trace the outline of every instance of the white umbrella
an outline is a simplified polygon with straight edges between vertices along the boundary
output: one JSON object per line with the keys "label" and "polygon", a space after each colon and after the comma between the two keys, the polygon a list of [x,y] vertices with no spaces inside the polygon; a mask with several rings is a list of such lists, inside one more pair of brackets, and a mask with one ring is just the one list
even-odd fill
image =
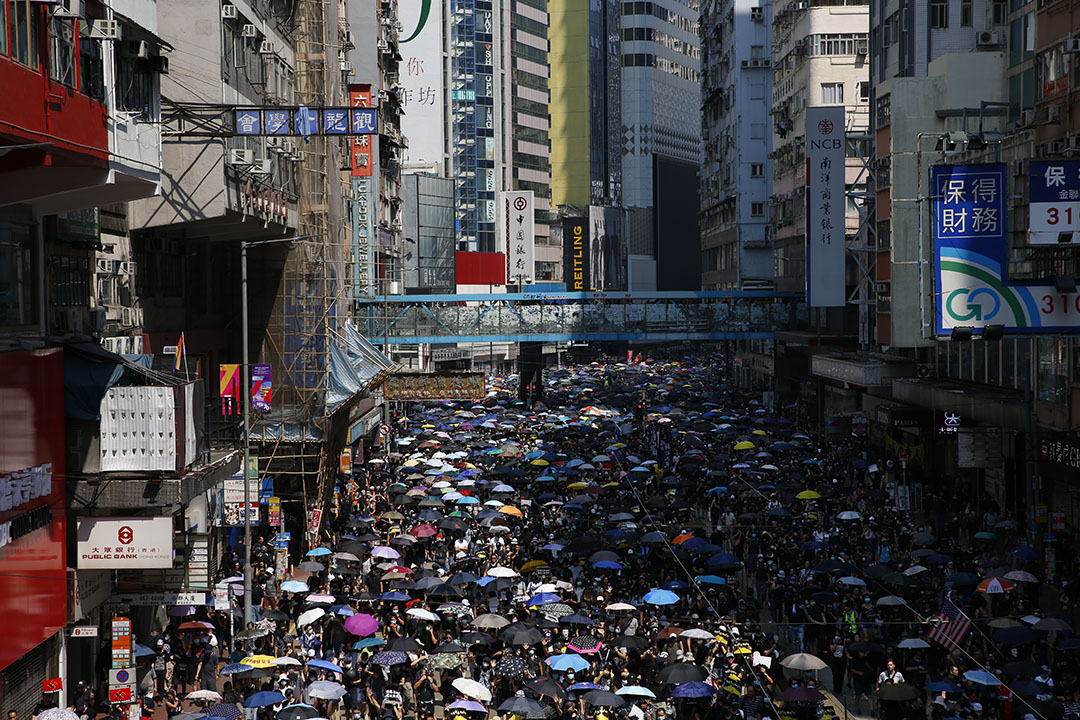
{"label": "white umbrella", "polygon": [[355,554],[346,552],[338,552],[333,555],[333,559],[337,560],[355,562],[359,562],[360,560]]}
{"label": "white umbrella", "polygon": [[419,608],[410,608],[405,613],[409,615],[424,620],[434,622],[438,621],[440,619],[438,615],[425,609]]}
{"label": "white umbrella", "polygon": [[845,511],[838,514],[837,518],[840,520],[862,520],[862,515],[855,511]]}
{"label": "white umbrella", "polygon": [[678,637],[681,638],[697,639],[702,640],[710,640],[714,639],[714,635],[706,630],[698,628],[692,628],[679,633]]}
{"label": "white umbrella", "polygon": [[638,609],[633,605],[628,603],[620,602],[618,603],[614,603],[607,605],[605,609],[609,611],[630,611]]}
{"label": "white umbrella", "polygon": [[898,648],[907,649],[925,649],[931,647],[929,643],[920,638],[906,638],[896,645]]}
{"label": "white umbrella", "polygon": [[222,696],[217,692],[209,690],[198,690],[188,694],[185,699],[190,700],[221,700]]}
{"label": "white umbrella", "polygon": [[785,668],[801,670],[819,670],[828,667],[827,663],[814,655],[806,653],[796,653],[786,657],[779,663]]}
{"label": "white umbrella", "polygon": [[326,614],[324,609],[320,608],[315,608],[302,613],[297,620],[297,627],[302,627],[309,624],[322,617]]}
{"label": "white umbrella", "polygon": [[903,571],[903,575],[912,576],[927,571],[927,567],[920,565],[915,565],[908,568]]}
{"label": "white umbrella", "polygon": [[875,603],[880,606],[896,606],[905,605],[906,603],[902,598],[892,595],[880,597]]}
{"label": "white umbrella", "polygon": [[467,678],[458,678],[453,681],[452,686],[461,693],[467,696],[482,702],[490,702],[492,699],[492,694],[485,686],[478,682]]}
{"label": "white umbrella", "polygon": [[510,568],[498,566],[487,571],[486,575],[498,578],[509,578],[518,576],[517,572]]}
{"label": "white umbrella", "polygon": [[857,577],[851,576],[846,576],[840,578],[838,582],[845,585],[865,587],[867,584],[865,581]]}
{"label": "white umbrella", "polygon": [[275,658],[271,663],[276,666],[301,666],[302,664],[297,658],[286,656]]}

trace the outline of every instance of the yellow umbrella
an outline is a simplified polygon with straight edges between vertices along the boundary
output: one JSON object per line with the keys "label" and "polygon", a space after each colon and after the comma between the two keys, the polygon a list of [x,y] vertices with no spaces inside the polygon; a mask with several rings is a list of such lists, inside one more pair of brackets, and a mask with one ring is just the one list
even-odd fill
{"label": "yellow umbrella", "polygon": [[500,513],[510,515],[517,517],[522,517],[523,515],[521,510],[514,506],[508,505],[503,505],[499,510]]}
{"label": "yellow umbrella", "polygon": [[421,425],[422,429],[434,429],[436,426],[433,424],[425,424]]}
{"label": "yellow umbrella", "polygon": [[242,660],[242,663],[255,668],[268,668],[273,666],[273,661],[277,658],[267,655],[252,655]]}
{"label": "yellow umbrella", "polygon": [[754,444],[748,441],[742,441],[734,445],[734,450],[750,450],[755,448]]}
{"label": "yellow umbrella", "polygon": [[567,485],[567,489],[576,490],[583,490],[588,486],[583,482],[574,482]]}
{"label": "yellow umbrella", "polygon": [[538,466],[548,466],[550,462],[541,458],[536,458],[530,462],[531,465]]}
{"label": "yellow umbrella", "polygon": [[755,429],[757,430],[752,431],[752,434],[761,436],[765,436],[767,435],[766,431],[759,429]]}
{"label": "yellow umbrella", "polygon": [[541,560],[532,560],[525,563],[520,569],[520,573],[528,573],[542,567],[548,567],[548,563]]}
{"label": "yellow umbrella", "polygon": [[810,490],[804,490],[796,495],[796,498],[802,500],[815,500],[821,497],[820,493]]}

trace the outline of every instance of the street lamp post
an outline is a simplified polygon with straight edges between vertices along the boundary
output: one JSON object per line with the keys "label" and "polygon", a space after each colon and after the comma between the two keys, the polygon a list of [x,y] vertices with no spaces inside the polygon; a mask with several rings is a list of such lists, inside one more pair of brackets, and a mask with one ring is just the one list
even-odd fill
{"label": "street lamp post", "polygon": [[251,369],[250,364],[247,254],[248,247],[286,242],[293,242],[312,236],[301,236],[258,241],[241,242],[241,273],[242,349],[242,379],[245,384],[242,393],[244,397],[243,414],[243,441],[244,451],[241,475],[243,482],[244,550],[244,619],[245,629],[252,620],[252,580],[251,557],[251,534],[249,465],[250,461],[251,397]]}

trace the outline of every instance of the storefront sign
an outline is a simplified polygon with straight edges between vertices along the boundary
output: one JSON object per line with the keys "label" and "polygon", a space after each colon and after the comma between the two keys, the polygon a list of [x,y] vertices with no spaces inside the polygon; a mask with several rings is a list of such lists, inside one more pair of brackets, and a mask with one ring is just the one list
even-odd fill
{"label": "storefront sign", "polygon": [[1080,446],[1074,444],[1066,439],[1042,439],[1040,446],[1040,457],[1042,461],[1054,463],[1075,470],[1080,470]]}
{"label": "storefront sign", "polygon": [[76,622],[87,617],[89,613],[107,600],[111,590],[111,574],[105,570],[79,570],[71,572],[70,583],[70,613],[69,622]]}
{"label": "storefront sign", "polygon": [[80,626],[72,628],[70,636],[73,638],[90,638],[99,636],[99,628],[96,626]]}
{"label": "storefront sign", "polygon": [[269,498],[268,507],[268,522],[271,527],[279,527],[281,524],[281,497],[273,496]]}
{"label": "storefront sign", "polygon": [[439,348],[431,350],[431,358],[434,362],[438,362],[462,360],[467,360],[473,358],[473,352],[471,348]]}
{"label": "storefront sign", "polygon": [[439,400],[462,399],[479,399],[485,397],[484,373],[462,372],[436,373],[399,374],[388,377],[383,387],[384,397],[389,400]]}
{"label": "storefront sign", "polygon": [[125,617],[115,616],[111,623],[111,664],[113,669],[129,667],[133,663],[131,628],[131,620]]}
{"label": "storefront sign", "polygon": [[908,407],[895,405],[882,404],[875,407],[875,420],[879,423],[891,428],[914,429],[921,429],[929,427],[932,417],[932,412],[927,408]]}
{"label": "storefront sign", "polygon": [[501,216],[500,221],[501,247],[505,249],[507,266],[507,281],[521,282],[522,277],[527,276],[530,280],[535,277],[534,264],[535,231],[534,226],[534,195],[532,191],[510,191],[500,193],[500,202]]}
{"label": "storefront sign", "polygon": [[[222,523],[225,526],[240,526],[245,524],[245,519],[243,511],[244,504],[240,502],[233,503],[225,502]],[[247,521],[252,525],[257,525],[259,521],[259,503],[253,500],[249,505],[248,515],[250,519]]]}
{"label": "storefront sign", "polygon": [[938,436],[946,436],[955,434],[966,424],[963,418],[958,414],[951,411],[935,411],[935,422],[936,432]]}
{"label": "storefront sign", "polygon": [[186,605],[201,606],[206,604],[206,592],[164,592],[162,593],[143,593],[133,596],[128,603],[133,606],[173,606]]}
{"label": "storefront sign", "polygon": [[311,510],[309,526],[309,532],[312,534],[317,534],[320,527],[322,514],[322,510],[316,507]]}
{"label": "storefront sign", "polygon": [[78,569],[168,568],[173,565],[173,521],[171,517],[95,517],[79,519],[77,533]]}
{"label": "storefront sign", "polygon": [[339,473],[347,475],[352,473],[352,453],[351,448],[346,447],[341,451],[339,459]]}

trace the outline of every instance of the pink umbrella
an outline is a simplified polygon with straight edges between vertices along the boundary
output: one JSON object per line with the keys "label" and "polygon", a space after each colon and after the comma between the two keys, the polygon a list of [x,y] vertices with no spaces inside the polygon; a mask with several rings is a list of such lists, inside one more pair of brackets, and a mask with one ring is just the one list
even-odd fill
{"label": "pink umbrella", "polygon": [[379,624],[377,620],[372,616],[368,614],[359,613],[351,616],[346,619],[344,625],[346,630],[355,635],[362,636],[368,636],[373,634],[378,630]]}
{"label": "pink umbrella", "polygon": [[307,596],[306,601],[308,604],[321,603],[326,603],[333,604],[336,599],[334,596],[323,594],[311,594]]}
{"label": "pink umbrella", "polygon": [[414,536],[420,538],[433,536],[437,534],[437,529],[435,526],[428,524],[423,524],[412,528],[409,532]]}

